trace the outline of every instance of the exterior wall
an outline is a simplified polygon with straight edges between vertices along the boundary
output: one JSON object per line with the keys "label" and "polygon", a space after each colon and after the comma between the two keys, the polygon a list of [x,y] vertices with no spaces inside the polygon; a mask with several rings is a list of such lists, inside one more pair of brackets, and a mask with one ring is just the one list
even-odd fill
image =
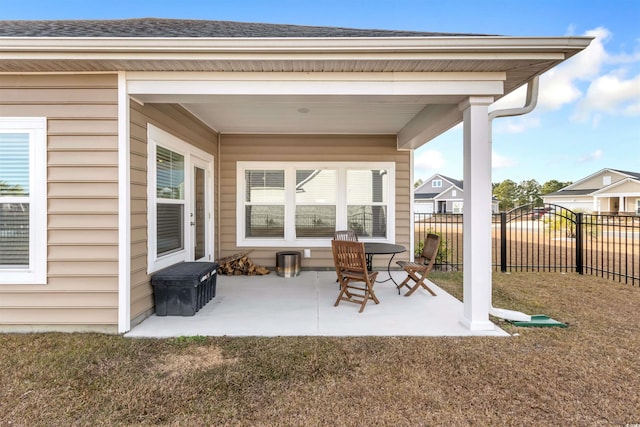
{"label": "exterior wall", "polygon": [[30,331],[47,330],[90,330],[117,331],[118,314],[118,146],[117,75],[0,75],[0,116],[47,117],[47,185],[48,207],[47,212],[48,234],[47,250],[48,270],[46,285],[0,285],[0,330]]}
{"label": "exterior wall", "polygon": [[578,196],[574,197],[561,198],[557,197],[543,197],[544,203],[549,203],[564,207],[566,209],[574,211],[590,212],[594,212],[594,202],[592,197],[581,197]]}
{"label": "exterior wall", "polygon": [[434,206],[433,201],[415,200],[414,201],[414,211],[415,213],[419,213],[430,214],[434,212]]}
{"label": "exterior wall", "polygon": [[[414,214],[410,210],[410,199],[413,195],[410,168],[411,152],[396,150],[396,136],[379,135],[353,136],[325,135],[222,135],[220,140],[221,148],[220,174],[221,192],[220,197],[221,207],[218,213],[220,222],[220,257],[253,249],[249,257],[259,265],[275,268],[275,252],[286,250],[301,251],[301,248],[274,247],[266,248],[236,247],[236,162],[241,161],[370,161],[392,161],[396,163],[396,210],[395,214],[396,228],[396,243],[406,246],[409,251],[398,255],[396,259],[409,259],[410,232]],[[311,258],[302,258],[302,268],[333,268],[333,260],[330,247],[325,248],[311,248]],[[388,258],[380,256],[373,260],[381,266],[387,267]]]}
{"label": "exterior wall", "polygon": [[622,195],[631,193],[636,194],[640,194],[640,183],[637,181],[628,181],[617,185],[611,189],[612,197],[616,194],[620,194]]}
{"label": "exterior wall", "polygon": [[582,182],[575,184],[570,187],[572,190],[591,189],[598,189],[602,188],[606,186],[603,182],[603,176],[611,176],[611,183],[606,185],[610,185],[626,177],[616,172],[610,171],[602,171],[602,172]]}
{"label": "exterior wall", "polygon": [[[216,162],[217,142],[217,134],[180,106],[167,104],[148,104],[143,106],[132,101],[130,111],[131,209],[131,318],[135,324],[136,319],[146,317],[153,309],[153,292],[150,282],[150,277],[147,273],[147,124],[150,123],[197,147],[213,155]],[[218,168],[217,163],[214,168],[214,192],[217,192]],[[214,193],[214,206],[215,208],[218,195]],[[214,227],[214,239],[218,234]],[[214,247],[218,246],[214,241]]]}

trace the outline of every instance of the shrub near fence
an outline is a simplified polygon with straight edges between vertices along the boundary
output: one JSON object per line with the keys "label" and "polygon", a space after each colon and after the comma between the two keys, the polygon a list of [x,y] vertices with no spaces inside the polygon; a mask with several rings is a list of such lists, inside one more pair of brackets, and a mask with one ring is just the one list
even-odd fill
{"label": "shrub near fence", "polygon": [[[542,207],[524,206],[509,211],[492,215],[492,262],[495,271],[537,271],[576,272],[580,274],[591,274],[635,285],[640,285],[640,217],[615,215],[601,215],[573,212],[556,205],[547,204]],[[415,241],[417,246],[430,231],[441,235],[445,251],[440,254],[441,261],[435,268],[442,270],[461,270],[463,261],[463,214],[415,214]]]}

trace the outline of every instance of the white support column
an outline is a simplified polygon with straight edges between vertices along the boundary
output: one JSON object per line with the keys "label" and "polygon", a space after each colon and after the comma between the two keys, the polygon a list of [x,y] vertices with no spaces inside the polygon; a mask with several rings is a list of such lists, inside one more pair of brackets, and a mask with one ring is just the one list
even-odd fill
{"label": "white support column", "polygon": [[460,321],[472,331],[494,330],[495,326],[489,319],[489,311],[491,304],[492,277],[491,264],[491,235],[492,219],[491,208],[492,194],[491,171],[491,157],[492,151],[489,139],[489,130],[488,107],[493,101],[493,97],[470,97],[458,106],[463,112],[464,146],[464,201],[463,210],[464,216],[463,287],[463,317]]}

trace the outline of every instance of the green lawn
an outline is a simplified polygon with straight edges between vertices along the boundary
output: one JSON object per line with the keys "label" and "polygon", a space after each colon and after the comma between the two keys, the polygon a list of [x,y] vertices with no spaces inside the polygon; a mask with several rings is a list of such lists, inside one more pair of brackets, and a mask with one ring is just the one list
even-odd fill
{"label": "green lawn", "polygon": [[[553,273],[494,273],[494,305],[535,314],[547,314],[570,325],[566,328],[519,328],[501,324],[513,337],[469,338],[227,338],[133,339],[95,334],[0,334],[0,426],[137,425],[349,426],[490,425],[619,425],[640,423],[640,375],[638,371],[640,288],[593,277]],[[432,280],[455,295],[460,293],[462,277],[459,273],[432,273]]]}

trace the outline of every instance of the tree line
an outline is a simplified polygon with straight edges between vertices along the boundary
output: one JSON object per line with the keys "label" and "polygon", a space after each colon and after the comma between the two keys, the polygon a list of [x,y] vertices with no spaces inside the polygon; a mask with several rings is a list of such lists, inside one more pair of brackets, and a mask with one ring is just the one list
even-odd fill
{"label": "tree line", "polygon": [[[508,179],[501,182],[492,184],[493,195],[498,199],[500,211],[507,211],[515,207],[530,204],[537,206],[543,204],[542,196],[559,190],[571,184],[571,181],[563,182],[556,180],[550,180],[541,185],[534,179],[522,181],[518,183]],[[418,179],[414,184],[414,189],[418,187],[423,183],[423,179]]]}
{"label": "tree line", "polygon": [[550,180],[541,185],[534,179],[522,181],[518,183],[508,179],[501,182],[492,184],[493,188],[493,195],[498,199],[500,211],[506,211],[518,206],[529,204],[534,204],[534,206],[541,205],[543,201],[542,196],[559,190],[571,184],[571,181],[563,182],[556,180]]}

